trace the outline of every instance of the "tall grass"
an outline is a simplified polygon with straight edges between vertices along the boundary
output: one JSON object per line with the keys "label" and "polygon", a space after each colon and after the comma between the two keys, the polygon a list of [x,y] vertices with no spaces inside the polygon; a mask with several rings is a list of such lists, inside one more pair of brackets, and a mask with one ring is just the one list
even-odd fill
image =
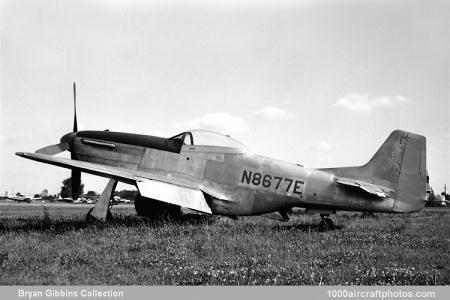
{"label": "tall grass", "polygon": [[366,218],[354,213],[344,213],[333,217],[338,229],[327,232],[319,232],[318,225],[320,218],[297,213],[287,224],[258,217],[241,218],[237,221],[219,217],[186,216],[180,221],[153,221],[134,216],[131,209],[126,212],[115,212],[113,221],[107,224],[85,224],[82,214],[61,214],[46,210],[36,216],[0,216],[0,285],[43,285],[272,285],[450,285],[449,247],[450,235],[448,229],[450,210],[427,210],[411,215],[378,215]]}

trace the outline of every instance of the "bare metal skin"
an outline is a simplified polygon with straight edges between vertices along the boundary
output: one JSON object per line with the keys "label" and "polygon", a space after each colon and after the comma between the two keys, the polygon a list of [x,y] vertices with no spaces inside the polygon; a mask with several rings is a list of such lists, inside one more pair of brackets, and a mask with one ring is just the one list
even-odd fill
{"label": "bare metal skin", "polygon": [[[362,166],[326,169],[310,169],[294,164],[254,154],[241,144],[224,135],[202,131],[185,132],[171,138],[164,138],[126,133],[103,131],[77,131],[75,115],[74,131],[63,136],[59,144],[47,146],[33,153],[17,152],[18,156],[71,169],[76,188],[79,183],[80,172],[111,178],[90,216],[100,220],[106,219],[110,199],[118,181],[136,185],[141,195],[136,200],[136,209],[140,215],[150,212],[160,213],[162,205],[169,207],[185,207],[208,214],[224,215],[232,217],[278,213],[281,219],[287,219],[287,212],[294,207],[302,207],[325,216],[340,210],[350,211],[407,213],[418,211],[424,207],[426,198],[426,140],[423,136],[399,130],[393,132],[368,163]],[[52,156],[66,150],[71,151],[71,159]],[[204,135],[216,141],[210,144],[203,141]]]}
{"label": "bare metal skin", "polygon": [[[96,132],[96,139],[89,138],[92,134],[81,131],[76,134],[70,133],[62,138],[62,144],[67,143],[69,149],[77,159],[70,160],[39,153],[17,153],[19,156],[129,183],[135,184],[143,196],[213,214],[232,216],[255,215],[287,210],[293,207],[303,207],[323,212],[341,210],[380,212],[412,212],[420,210],[425,204],[426,181],[425,137],[398,130],[393,132],[371,160],[363,166],[331,169],[310,169],[294,164],[253,154],[245,149],[225,147],[186,145],[182,139],[187,133],[181,134],[179,139],[181,146],[179,153],[169,151],[111,141],[113,132],[103,131]],[[160,196],[147,191],[146,184],[151,188],[154,182],[162,183],[158,188],[163,190]],[[206,205],[202,208],[196,201]],[[163,194],[167,190],[167,199]],[[192,195],[188,193],[184,195],[188,191],[193,191]]]}

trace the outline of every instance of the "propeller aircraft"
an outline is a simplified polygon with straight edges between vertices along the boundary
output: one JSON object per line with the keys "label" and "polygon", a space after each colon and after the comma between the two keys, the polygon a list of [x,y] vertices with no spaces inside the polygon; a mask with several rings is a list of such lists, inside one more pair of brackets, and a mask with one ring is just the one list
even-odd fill
{"label": "propeller aircraft", "polygon": [[14,196],[10,196],[7,194],[6,193],[5,198],[11,201],[22,202],[30,203],[33,201],[41,200],[43,198],[39,197],[34,197],[30,194],[26,194],[18,193]]}
{"label": "propeller aircraft", "polygon": [[[106,131],[78,131],[76,109],[76,91],[74,82],[74,118],[73,131],[61,137],[60,143],[42,148],[33,153],[17,152],[18,156],[72,170],[72,198],[77,199],[81,172],[110,178],[98,201],[87,217],[105,221],[110,213],[108,208],[118,181],[137,186],[138,192],[135,201],[135,208],[138,215],[153,217],[179,214],[182,206],[202,213],[232,217],[274,214],[284,221],[289,219],[288,213],[295,207],[305,208],[307,213],[317,213],[322,217],[321,226],[327,229],[335,227],[329,216],[337,211],[350,211],[396,213],[408,213],[418,211],[424,207],[426,198],[426,140],[424,136],[400,130],[393,131],[369,162],[361,166],[337,168],[313,169],[299,165],[254,154],[246,146],[226,135],[204,130],[187,131],[169,138],[129,133]],[[71,159],[54,156],[62,151],[70,151]]]}

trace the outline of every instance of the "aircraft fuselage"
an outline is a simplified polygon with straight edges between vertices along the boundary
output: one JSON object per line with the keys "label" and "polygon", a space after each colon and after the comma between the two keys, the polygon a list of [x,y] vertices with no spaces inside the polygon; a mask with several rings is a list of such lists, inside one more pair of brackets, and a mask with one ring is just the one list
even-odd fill
{"label": "aircraft fuselage", "polygon": [[220,190],[227,200],[221,200],[213,194],[206,198],[213,214],[234,216],[245,215],[255,215],[284,210],[294,207],[321,209],[325,211],[344,210],[387,212],[393,212],[395,195],[383,198],[367,194],[357,189],[353,190],[341,188],[336,182],[336,176],[330,172],[305,168],[299,165],[254,154],[241,149],[211,146],[178,144],[167,139],[149,136],[103,131],[80,131],[72,138],[70,151],[75,154],[77,160],[96,163],[133,170],[137,175],[149,172],[165,177],[176,176],[190,182],[197,182],[207,190]]}

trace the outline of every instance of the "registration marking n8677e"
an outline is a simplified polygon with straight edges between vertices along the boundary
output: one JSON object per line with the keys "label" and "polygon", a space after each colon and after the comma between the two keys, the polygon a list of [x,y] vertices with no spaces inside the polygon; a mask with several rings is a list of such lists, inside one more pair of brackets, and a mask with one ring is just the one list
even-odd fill
{"label": "registration marking n8677e", "polygon": [[244,185],[249,185],[257,187],[260,186],[277,191],[282,191],[289,194],[290,193],[301,195],[303,190],[304,185],[304,181],[270,174],[265,174],[258,172],[254,171],[250,171],[243,169],[242,175],[240,183]]}

